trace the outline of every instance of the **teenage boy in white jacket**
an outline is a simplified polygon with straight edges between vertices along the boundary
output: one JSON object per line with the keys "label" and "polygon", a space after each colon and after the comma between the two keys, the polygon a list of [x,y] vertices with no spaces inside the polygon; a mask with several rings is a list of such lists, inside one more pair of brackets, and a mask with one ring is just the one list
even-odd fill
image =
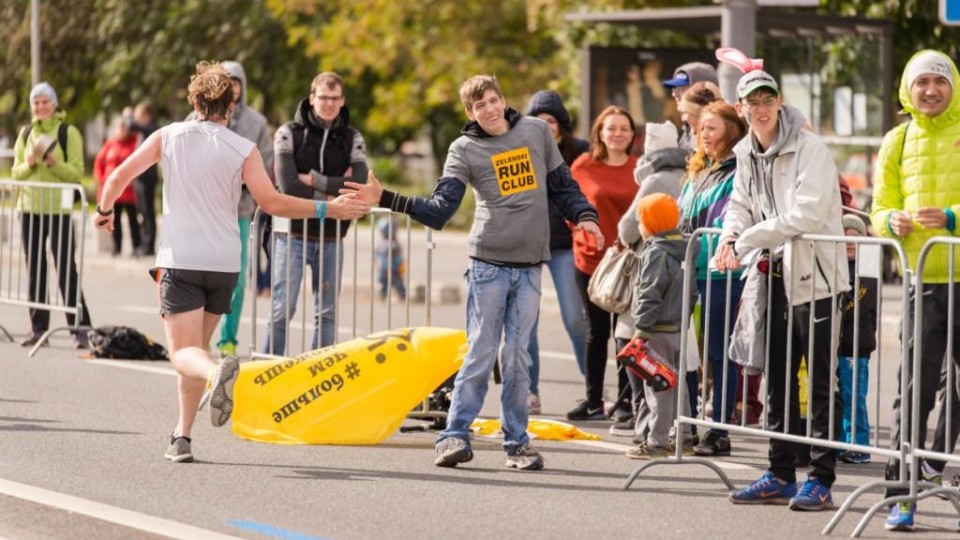
{"label": "teenage boy in white jacket", "polygon": [[[738,110],[747,120],[751,131],[736,147],[737,171],[715,262],[720,270],[739,268],[739,257],[756,248],[771,251],[773,279],[769,294],[771,315],[769,365],[767,374],[768,416],[770,431],[804,435],[804,424],[800,421],[798,374],[801,357],[805,357],[813,374],[811,408],[813,438],[829,439],[830,401],[837,398],[831,388],[832,335],[839,320],[834,297],[849,288],[843,245],[792,240],[803,234],[843,235],[837,168],[829,150],[817,136],[803,129],[806,120],[797,109],[783,105],[776,81],[764,71],[752,71],[743,76],[737,85]],[[797,444],[773,438],[770,443],[768,471],[750,486],[729,495],[735,504],[788,504],[792,510],[820,510],[833,507],[830,489],[835,479],[835,454],[830,448],[814,446],[810,449],[811,467],[807,481],[798,487],[796,477]],[[792,309],[792,326],[788,326],[788,307]],[[812,350],[807,351],[811,332],[814,336]],[[788,332],[792,333],[791,347],[787,350]],[[789,393],[784,383],[789,371]]]}

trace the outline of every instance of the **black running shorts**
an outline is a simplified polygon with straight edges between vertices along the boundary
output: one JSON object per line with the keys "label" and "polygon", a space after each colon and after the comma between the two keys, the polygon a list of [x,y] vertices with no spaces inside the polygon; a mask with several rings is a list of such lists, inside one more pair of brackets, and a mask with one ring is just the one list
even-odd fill
{"label": "black running shorts", "polygon": [[208,313],[220,315],[232,312],[230,306],[233,291],[238,279],[239,273],[161,268],[150,269],[151,275],[157,283],[161,316],[191,311],[202,307]]}

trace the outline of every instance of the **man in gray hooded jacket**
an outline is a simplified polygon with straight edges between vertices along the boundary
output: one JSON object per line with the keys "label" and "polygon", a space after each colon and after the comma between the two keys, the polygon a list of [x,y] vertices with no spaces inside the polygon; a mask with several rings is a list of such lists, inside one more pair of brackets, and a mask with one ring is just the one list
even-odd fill
{"label": "man in gray hooded jacket", "polygon": [[[829,149],[816,135],[803,129],[806,121],[798,109],[783,105],[777,83],[769,74],[758,70],[744,74],[737,86],[737,110],[749,122],[749,134],[735,146],[737,171],[715,260],[719,271],[740,267],[739,257],[756,248],[771,252],[769,355],[767,378],[769,431],[803,435],[804,425],[800,422],[798,374],[801,358],[806,358],[813,377],[808,414],[812,415],[812,438],[829,439],[831,400],[836,400],[836,393],[831,391],[832,336],[838,319],[836,296],[849,289],[847,268],[840,244],[792,241],[801,234],[843,235],[837,170]],[[810,448],[811,466],[807,481],[798,487],[795,464],[800,445],[771,437],[768,472],[748,487],[729,495],[735,504],[788,504],[791,510],[822,510],[833,506],[830,489],[835,480],[835,455],[832,449],[816,446]],[[789,388],[783,384],[789,375]]]}
{"label": "man in gray hooded jacket", "polygon": [[[233,85],[234,107],[227,126],[233,132],[255,143],[262,157],[267,171],[273,171],[273,145],[266,118],[260,113],[247,106],[247,82],[244,68],[239,62],[227,61],[220,64],[230,76]],[[242,242],[241,255],[241,269],[231,299],[231,310],[224,318],[221,327],[221,338],[216,347],[226,356],[236,356],[237,334],[244,298],[246,283],[248,256],[248,244],[251,220],[256,208],[255,201],[245,187],[242,192],[238,210],[238,223]],[[186,120],[197,120],[196,113],[191,113]]]}

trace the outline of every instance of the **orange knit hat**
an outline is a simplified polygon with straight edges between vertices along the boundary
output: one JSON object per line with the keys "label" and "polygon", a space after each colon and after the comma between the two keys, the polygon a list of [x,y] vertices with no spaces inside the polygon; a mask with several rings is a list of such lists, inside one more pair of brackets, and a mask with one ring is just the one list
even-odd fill
{"label": "orange knit hat", "polygon": [[680,210],[675,199],[666,193],[657,193],[643,197],[638,201],[637,210],[637,217],[648,233],[652,235],[677,228],[680,217]]}

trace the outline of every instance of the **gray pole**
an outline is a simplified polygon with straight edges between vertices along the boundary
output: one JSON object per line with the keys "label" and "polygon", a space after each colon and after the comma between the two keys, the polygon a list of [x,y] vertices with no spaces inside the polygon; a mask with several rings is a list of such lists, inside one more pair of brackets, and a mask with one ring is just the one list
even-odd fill
{"label": "gray pole", "polygon": [[[721,47],[735,47],[749,57],[754,57],[756,53],[756,0],[726,0],[723,6],[721,25]],[[737,68],[721,62],[718,68],[718,76],[721,90],[728,103],[736,100],[735,94],[736,84],[742,74]]]}
{"label": "gray pole", "polygon": [[31,0],[31,75],[32,85],[37,85],[40,81],[40,45],[39,0]]}

